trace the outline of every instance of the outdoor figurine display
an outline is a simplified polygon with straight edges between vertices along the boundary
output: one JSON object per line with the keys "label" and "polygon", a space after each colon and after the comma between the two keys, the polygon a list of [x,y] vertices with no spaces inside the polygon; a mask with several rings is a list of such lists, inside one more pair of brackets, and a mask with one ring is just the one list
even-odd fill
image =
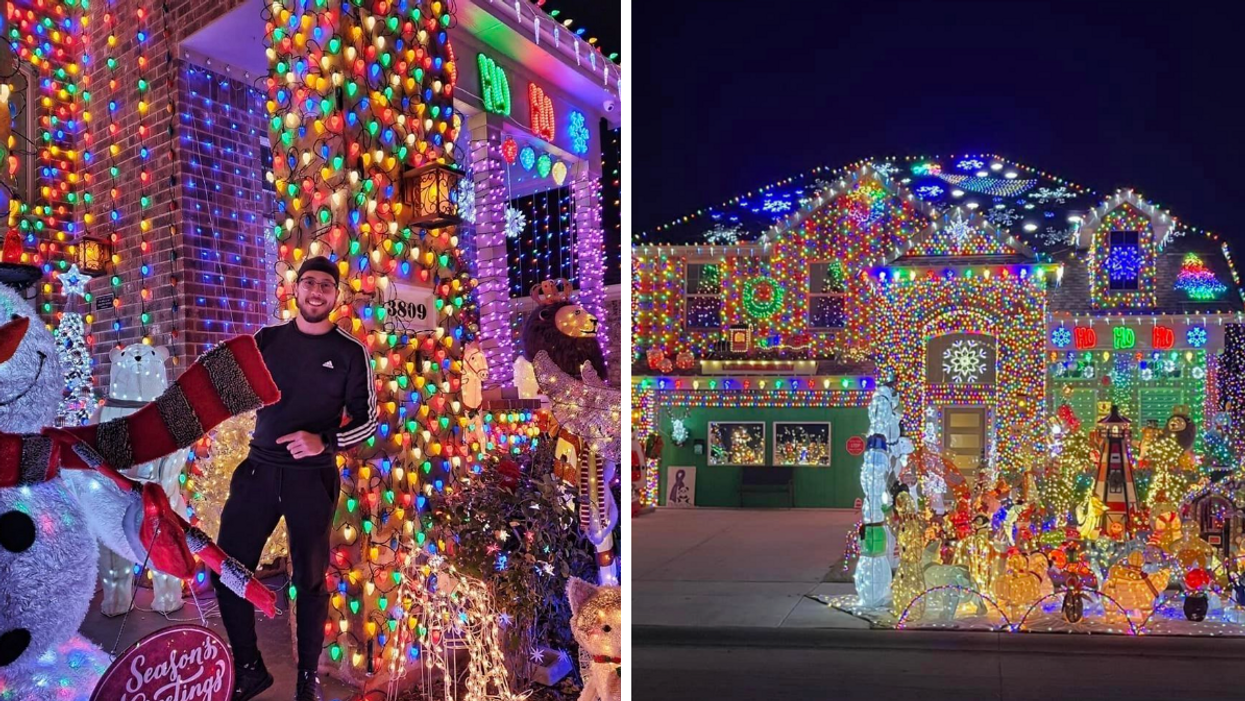
{"label": "outdoor figurine display", "polygon": [[918,620],[924,616],[925,603],[917,600],[926,588],[923,564],[926,526],[917,511],[917,503],[907,491],[901,491],[896,495],[891,516],[899,547],[899,563],[894,573],[892,584],[892,613],[898,617],[907,609],[911,618]]}
{"label": "outdoor figurine display", "polygon": [[1017,623],[1031,605],[1041,597],[1042,576],[1036,572],[1032,571],[1029,559],[1018,551],[1013,551],[1007,554],[1005,571],[997,577],[994,586],[994,594],[999,606],[1012,623]]}
{"label": "outdoor figurine display", "polygon": [[614,551],[613,530],[618,520],[618,511],[611,488],[621,456],[621,395],[617,388],[610,387],[601,378],[607,376],[604,355],[597,339],[598,320],[572,298],[573,291],[566,280],[546,280],[532,288],[531,296],[538,306],[526,317],[522,333],[523,355],[530,363],[541,390],[551,401],[553,418],[559,423],[555,455],[578,478],[580,528],[596,548],[600,584],[618,584],[618,566]]}
{"label": "outdoor figurine display", "polygon": [[[1144,556],[1141,550],[1134,550],[1121,560],[1110,567],[1102,591],[1121,606],[1134,621],[1138,622],[1147,618],[1153,612],[1155,600],[1166,587],[1170,580],[1171,572],[1170,568],[1161,568],[1152,574],[1144,571]],[[1115,607],[1108,604],[1104,608],[1108,620],[1117,621],[1121,620],[1124,614]]]}
{"label": "outdoor figurine display", "polygon": [[621,589],[617,586],[595,586],[572,575],[568,582],[567,594],[572,614],[570,623],[573,636],[581,647],[581,660],[585,660],[584,686],[577,701],[621,701],[621,628]]}
{"label": "outdoor figurine display", "polygon": [[895,391],[891,387],[879,386],[873,395],[868,411],[870,426],[861,471],[861,485],[863,494],[860,554],[854,575],[854,582],[861,606],[867,608],[881,608],[889,603],[891,596],[894,538],[885,521],[885,509],[889,481],[898,477],[907,457],[913,450],[911,440],[900,436],[901,413]]}
{"label": "outdoor figurine display", "polygon": [[86,698],[109,662],[106,653],[77,633],[93,596],[98,557],[97,538],[128,559],[186,578],[193,574],[195,554],[215,571],[223,571],[230,588],[274,616],[276,597],[199,530],[190,526],[171,508],[162,488],[153,482],[142,485],[117,472],[185,448],[227,417],[275,402],[280,396],[251,337],[236,338],[202,356],[162,397],[127,418],[71,429],[51,428],[64,387],[52,334],[21,297],[6,287],[0,292],[0,351],[0,506],[0,682],[21,701]]}
{"label": "outdoor figurine display", "polygon": [[[108,396],[95,415],[93,423],[100,423],[127,416],[158,398],[169,387],[165,362],[169,355],[166,347],[134,344],[123,349],[115,348],[108,354],[111,362]],[[100,578],[103,594],[100,607],[105,616],[121,615],[129,611],[133,600],[135,562],[121,556],[105,545],[100,550]],[[173,508],[179,512],[186,511],[179,479],[190,450],[189,446],[157,460],[137,465],[123,473],[141,482],[154,482],[162,486]],[[182,581],[170,575],[152,571],[152,610],[168,614],[183,607]]]}

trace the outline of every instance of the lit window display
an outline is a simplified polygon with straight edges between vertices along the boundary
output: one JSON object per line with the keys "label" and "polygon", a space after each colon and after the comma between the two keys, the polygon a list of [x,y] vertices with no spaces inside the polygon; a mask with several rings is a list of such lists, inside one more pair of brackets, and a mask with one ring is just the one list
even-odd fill
{"label": "lit window display", "polygon": [[804,423],[774,422],[774,464],[781,466],[831,466],[831,423]]}
{"label": "lit window display", "polygon": [[750,466],[765,464],[765,423],[724,423],[710,422],[709,427],[709,448],[708,465]]}

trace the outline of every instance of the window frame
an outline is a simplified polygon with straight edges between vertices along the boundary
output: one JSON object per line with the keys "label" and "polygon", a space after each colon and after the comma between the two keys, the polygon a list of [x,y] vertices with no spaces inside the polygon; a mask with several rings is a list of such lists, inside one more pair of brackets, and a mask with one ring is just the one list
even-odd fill
{"label": "window frame", "polygon": [[[1108,292],[1136,292],[1141,290],[1141,283],[1142,269],[1144,265],[1140,231],[1122,229],[1107,231],[1107,261],[1108,267],[1106,271]],[[1137,254],[1139,265],[1136,276],[1130,281],[1121,281],[1118,285],[1116,279],[1112,277],[1109,265],[1112,250],[1117,246],[1134,248]],[[1132,241],[1117,241],[1117,235],[1131,235]]]}
{"label": "window frame", "polygon": [[[822,276],[823,282],[829,271],[829,266],[837,261],[833,259],[811,261],[807,263],[806,310],[806,325],[808,330],[813,331],[834,332],[843,330],[847,328],[847,304],[848,292],[846,288],[841,292],[825,292],[815,291],[813,285],[814,276],[813,271],[815,266],[826,266],[826,274]],[[814,308],[814,300],[823,298],[828,299],[839,299],[842,305],[843,314],[841,326],[824,326],[816,325],[813,318]]]}
{"label": "window frame", "polygon": [[[773,421],[770,442],[770,448],[771,464],[776,467],[805,467],[828,468],[833,466],[833,422],[827,421]],[[826,426],[827,462],[823,464],[813,463],[788,463],[780,461],[778,449],[779,426]]]}
{"label": "window frame", "polygon": [[[706,467],[762,467],[771,466],[766,453],[767,443],[767,423],[763,421],[708,421],[706,428]],[[728,462],[718,463],[713,461],[713,443],[714,427],[720,425],[731,426],[736,425],[759,426],[761,430],[760,442],[761,456],[761,461],[754,463],[740,463]]]}
{"label": "window frame", "polygon": [[[715,294],[691,292],[691,273],[694,266],[701,270],[706,266],[715,266],[719,268],[719,275],[722,263],[709,261],[690,261],[685,261],[683,280],[683,329],[690,331],[718,331],[724,328],[722,321],[724,307],[721,282],[719,277],[719,291]],[[719,323],[715,326],[707,326],[693,325],[691,313],[692,300],[711,299],[717,302],[718,308],[717,317]],[[699,272],[695,281],[699,284],[701,277]]]}

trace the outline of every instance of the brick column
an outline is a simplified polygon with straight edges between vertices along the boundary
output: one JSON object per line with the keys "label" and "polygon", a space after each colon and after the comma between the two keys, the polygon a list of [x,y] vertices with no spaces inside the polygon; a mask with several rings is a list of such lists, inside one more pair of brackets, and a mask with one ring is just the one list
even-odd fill
{"label": "brick column", "polygon": [[[608,336],[606,316],[604,282],[605,268],[600,196],[599,146],[586,159],[573,165],[573,181],[571,185],[576,237],[575,255],[577,260],[578,279],[581,302],[587,310],[596,316],[600,322],[598,337],[603,338]],[[603,348],[608,354],[608,348],[603,343]]]}
{"label": "brick column", "polygon": [[502,139],[501,118],[485,112],[471,116],[468,125],[470,129],[472,168],[474,178],[476,215],[475,236],[478,287],[477,294],[480,322],[479,343],[489,363],[488,389],[513,386],[513,364],[515,352],[510,329],[510,307],[505,226],[505,210],[508,202],[505,184],[505,162],[501,152]]}

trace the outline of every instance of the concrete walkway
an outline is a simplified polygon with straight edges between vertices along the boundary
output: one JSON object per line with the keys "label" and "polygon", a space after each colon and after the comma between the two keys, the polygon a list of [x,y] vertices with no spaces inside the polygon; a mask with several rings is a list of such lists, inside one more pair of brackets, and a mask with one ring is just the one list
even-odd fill
{"label": "concrete walkway", "polygon": [[868,623],[809,599],[807,595],[852,593],[851,583],[824,583],[834,563],[842,557],[845,537],[856,521],[855,511],[822,509],[764,510],[722,509],[662,509],[632,521],[633,578],[631,592],[633,622],[636,626],[801,628],[812,627],[868,628]]}

